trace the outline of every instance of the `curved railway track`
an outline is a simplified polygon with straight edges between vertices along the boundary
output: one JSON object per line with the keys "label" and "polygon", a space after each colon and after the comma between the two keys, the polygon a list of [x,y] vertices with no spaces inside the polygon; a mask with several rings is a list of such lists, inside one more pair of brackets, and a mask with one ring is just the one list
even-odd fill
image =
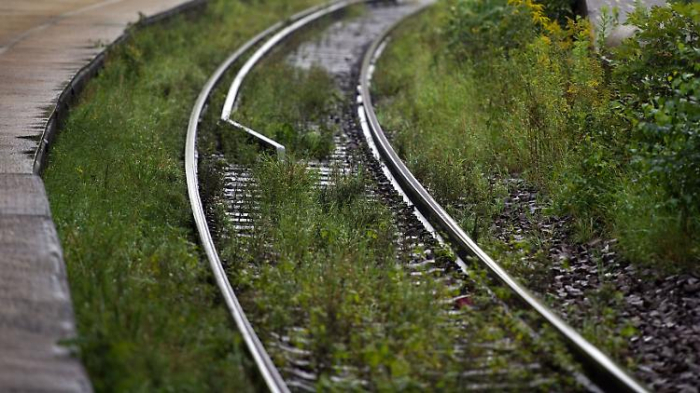
{"label": "curved railway track", "polygon": [[[370,86],[375,61],[379,57],[389,35],[402,20],[430,5],[433,1],[426,1],[413,5],[400,5],[395,7],[409,7],[395,14],[390,11],[383,15],[384,21],[380,31],[375,31],[370,45],[359,45],[364,53],[354,53],[358,58],[359,72],[350,72],[342,67],[336,76],[346,88],[357,92],[355,108],[340,116],[353,124],[359,132],[336,136],[336,151],[328,162],[309,162],[310,166],[324,174],[340,164],[346,171],[353,166],[349,146],[364,145],[366,160],[373,160],[376,182],[376,197],[401,206],[396,209],[396,216],[413,216],[408,219],[398,219],[407,243],[401,245],[405,250],[424,242],[438,248],[446,239],[457,255],[479,262],[530,309],[562,336],[587,371],[587,377],[596,384],[585,386],[594,390],[598,387],[612,391],[644,392],[645,388],[557,316],[476,245],[415,178],[400,159],[385,136],[372,105]],[[198,231],[217,283],[226,303],[263,380],[271,392],[289,392],[289,386],[271,359],[248,319],[228,279],[210,230],[200,194],[197,174],[198,156],[196,144],[198,128],[213,92],[229,70],[246,59],[231,84],[221,115],[221,121],[233,126],[237,131],[247,133],[264,145],[272,147],[280,159],[284,159],[285,147],[233,119],[237,97],[247,75],[270,51],[284,43],[287,38],[313,22],[358,3],[370,2],[359,0],[343,0],[312,8],[274,25],[254,37],[227,58],[210,78],[200,93],[190,117],[185,154],[188,191]],[[411,263],[417,266],[432,263],[437,271],[444,275],[446,285],[465,286],[461,271],[442,266],[433,259],[423,257],[413,257]],[[232,182],[251,191],[251,177],[245,168],[232,168]],[[250,212],[238,211],[240,229],[249,220]],[[314,388],[306,383],[293,381],[295,388]],[[458,258],[461,269],[465,271],[466,265]],[[540,367],[539,363],[523,367]]]}

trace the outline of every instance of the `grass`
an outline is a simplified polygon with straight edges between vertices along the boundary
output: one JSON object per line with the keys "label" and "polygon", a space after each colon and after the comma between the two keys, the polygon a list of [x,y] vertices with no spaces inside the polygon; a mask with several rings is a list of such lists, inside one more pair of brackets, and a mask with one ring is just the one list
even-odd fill
{"label": "grass", "polygon": [[198,248],[186,192],[183,163],[184,139],[188,117],[193,103],[208,75],[229,52],[261,29],[315,2],[311,1],[270,1],[261,2],[212,1],[201,15],[178,17],[166,24],[133,31],[129,39],[109,52],[105,69],[88,86],[78,106],[73,109],[51,152],[44,176],[54,218],[63,246],[78,325],[77,349],[97,391],[247,391],[257,386],[250,376],[249,362],[240,347],[240,340],[213,283],[206,261]]}
{"label": "grass", "polygon": [[[481,290],[474,289],[470,298],[474,308],[455,309],[451,299],[460,292],[449,289],[425,268],[419,286],[404,264],[410,258],[397,249],[395,241],[396,227],[388,207],[368,194],[369,180],[362,171],[355,175],[336,177],[335,184],[327,188],[316,188],[317,174],[307,169],[304,162],[263,160],[254,166],[253,173],[263,192],[253,238],[237,238],[231,228],[220,237],[226,239],[222,251],[232,281],[276,364],[284,369],[293,368],[286,351],[277,346],[278,337],[289,337],[291,347],[311,353],[309,369],[319,377],[319,390],[352,390],[364,382],[363,389],[376,390],[437,389],[455,391],[470,379],[459,376],[461,371],[482,368],[496,372],[505,369],[511,361],[530,363],[538,353],[523,327]],[[486,383],[507,382],[520,387],[534,379],[526,370],[506,376],[496,374],[479,380]],[[500,356],[488,356],[487,345],[508,338],[516,340],[517,349]],[[540,387],[545,390],[566,382],[556,379]],[[438,264],[453,264],[446,255]],[[466,349],[460,353],[455,350],[460,344]],[[460,329],[459,319],[465,321]],[[407,251],[421,253],[420,249]]]}
{"label": "grass", "polygon": [[[633,95],[625,71],[645,81],[649,78],[646,68],[671,63],[675,69],[692,68],[695,63],[672,51],[661,57],[628,43],[603,62],[591,44],[590,27],[584,19],[561,27],[544,15],[537,2],[488,0],[471,2],[455,0],[439,3],[423,15],[410,21],[397,32],[379,62],[373,86],[378,105],[378,115],[398,151],[411,170],[485,250],[528,285],[546,293],[550,280],[552,236],[525,228],[517,239],[499,240],[490,224],[502,213],[504,198],[508,196],[511,178],[517,178],[538,189],[538,203],[547,207],[546,214],[572,217],[572,240],[584,244],[596,238],[618,238],[617,250],[630,263],[653,268],[657,275],[681,272],[697,274],[700,239],[697,235],[698,215],[690,216],[680,207],[693,196],[689,179],[678,183],[687,184],[685,196],[668,192],[655,176],[672,183],[690,166],[661,167],[659,157],[641,155],[644,138],[635,127],[654,123],[652,106],[639,104],[652,114],[642,120],[629,118],[642,94],[657,94],[655,100],[673,102],[667,89],[654,92],[641,81]],[[576,312],[586,318],[574,321],[588,339],[614,356],[623,365],[635,364],[625,341],[635,330],[615,312],[622,299],[603,273],[610,267],[600,262],[601,286],[586,292],[592,307]],[[663,23],[651,22],[642,27],[647,40],[674,48],[675,35],[686,36],[682,29],[675,27],[664,30]],[[652,12],[652,19],[668,13],[667,22],[697,26],[697,6],[677,5],[678,9]],[[654,148],[666,153],[667,163],[687,153],[670,153],[677,142],[661,133],[653,140]],[[681,113],[677,117],[656,115],[668,123],[686,124]],[[697,135],[695,123],[687,121],[686,135]],[[692,151],[692,136],[679,143]],[[693,98],[684,97],[678,102],[692,102]],[[674,77],[657,77],[670,83]]]}
{"label": "grass", "polygon": [[[333,150],[333,136],[339,130],[333,119],[333,112],[337,110],[342,99],[341,94],[331,77],[316,65],[307,70],[298,69],[284,61],[283,57],[287,52],[273,51],[254,68],[245,80],[231,118],[236,121],[284,145],[287,149],[287,153],[303,159],[325,159]],[[244,133],[218,121],[218,110],[206,112],[198,142],[200,150],[209,153],[220,152],[232,162],[251,163],[256,161],[260,153],[269,153]],[[285,49],[295,48],[302,42],[313,39],[323,27],[329,25],[334,18],[345,17],[357,17],[364,12],[364,4],[352,6],[332,16],[315,22],[285,40]],[[205,159],[200,163],[212,176],[203,182],[205,187],[218,184],[216,163]],[[209,105],[214,108],[222,108],[228,89],[214,89]],[[224,76],[221,86],[229,86],[235,75],[231,71]],[[204,195],[212,195],[217,192],[213,190]]]}
{"label": "grass", "polygon": [[[443,22],[447,16],[446,6],[438,5],[425,12],[425,17],[414,18],[401,27],[399,39],[393,40],[380,60],[374,86],[375,94],[379,98],[378,113],[381,122],[391,137],[394,146],[413,172],[470,234],[476,235],[486,232],[489,219],[501,209],[503,197],[507,196],[507,187],[499,180],[506,173],[522,171],[524,156],[518,154],[522,141],[501,130],[499,124],[504,123],[487,111],[489,105],[479,92],[495,88],[489,78],[479,79],[473,70],[445,60],[442,55],[447,49],[446,45],[430,24]],[[398,66],[406,61],[412,66]]]}
{"label": "grass", "polygon": [[[336,107],[340,98],[332,79],[322,69],[315,67],[309,70],[301,70],[279,61],[273,62],[256,69],[245,87],[238,110],[235,115],[237,120],[280,143],[299,156],[321,159],[327,157],[333,150],[333,136],[337,130],[337,126],[330,122],[329,116]],[[256,92],[253,94],[246,94],[246,92]]]}

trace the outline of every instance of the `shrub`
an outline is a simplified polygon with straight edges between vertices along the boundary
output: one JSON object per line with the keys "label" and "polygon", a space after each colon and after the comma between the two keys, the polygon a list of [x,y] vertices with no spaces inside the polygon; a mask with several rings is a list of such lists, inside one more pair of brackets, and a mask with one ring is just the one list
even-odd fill
{"label": "shrub", "polygon": [[446,35],[451,52],[458,58],[464,59],[469,58],[473,60],[482,57],[485,52],[498,51],[507,51],[521,46],[532,38],[534,33],[526,15],[517,12],[516,8],[509,6],[506,0],[477,0],[473,1],[453,0],[446,26]]}
{"label": "shrub", "polygon": [[634,162],[646,179],[656,184],[666,192],[667,198],[662,204],[667,210],[680,212],[682,226],[687,233],[691,230],[691,218],[699,213],[700,197],[700,4],[674,4],[668,7],[655,7],[649,12],[638,11],[629,19],[639,30],[638,34],[623,45],[618,53],[615,74],[622,93],[621,101],[625,104],[625,114],[632,126]]}

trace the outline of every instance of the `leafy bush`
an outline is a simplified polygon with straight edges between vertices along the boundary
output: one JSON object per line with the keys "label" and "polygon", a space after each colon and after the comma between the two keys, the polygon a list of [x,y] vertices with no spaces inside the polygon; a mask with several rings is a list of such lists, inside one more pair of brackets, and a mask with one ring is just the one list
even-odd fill
{"label": "leafy bush", "polygon": [[654,8],[650,13],[638,11],[630,19],[631,23],[639,29],[638,35],[621,46],[616,64],[616,75],[623,94],[621,99],[626,108],[626,115],[633,127],[635,163],[649,181],[655,182],[664,190],[668,197],[662,204],[670,211],[680,211],[683,229],[687,232],[691,230],[691,221],[700,211],[700,137],[700,6],[696,4],[674,4],[669,7]]}
{"label": "leafy bush", "polygon": [[492,145],[493,159],[511,172],[525,172],[530,179],[546,187],[554,169],[561,165],[567,153],[589,135],[591,119],[597,119],[609,101],[610,92],[604,86],[603,69],[593,49],[590,23],[585,20],[568,20],[563,26],[547,15],[547,5],[527,0],[511,0],[507,3],[489,0],[475,2],[457,1],[451,7],[445,32],[452,58],[470,64],[480,89],[482,111],[487,116],[485,125],[489,132],[488,143]]}
{"label": "leafy bush", "polygon": [[450,13],[447,20],[446,35],[452,53],[463,59],[470,57],[474,60],[480,58],[484,52],[502,50],[506,51],[519,47],[529,40],[534,35],[528,24],[526,15],[516,12],[515,8],[509,6],[506,0],[477,0],[473,1],[455,0],[451,4]]}

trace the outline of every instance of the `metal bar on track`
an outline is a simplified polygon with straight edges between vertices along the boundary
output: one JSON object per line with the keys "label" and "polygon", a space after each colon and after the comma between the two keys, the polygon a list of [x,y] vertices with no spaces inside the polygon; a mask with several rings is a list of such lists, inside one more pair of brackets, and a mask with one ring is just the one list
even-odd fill
{"label": "metal bar on track", "polygon": [[276,150],[278,159],[284,160],[286,148],[281,144],[242,124],[231,119],[231,116],[242,85],[245,79],[255,66],[276,46],[294,32],[323,17],[331,14],[354,4],[365,2],[368,0],[342,0],[332,3],[325,7],[316,7],[308,12],[301,13],[296,15],[297,19],[281,30],[263,44],[247,61],[241,68],[235,77],[229,89],[222,111],[220,118],[223,121],[243,130],[255,138],[263,144],[273,146]]}
{"label": "metal bar on track", "polygon": [[282,161],[285,157],[286,149],[283,145],[261,134],[260,133],[237,122],[229,119],[226,122],[234,127],[242,130],[248,134],[256,139],[263,144],[271,147],[275,150],[277,154],[278,160]]}
{"label": "metal bar on track", "polygon": [[[206,254],[218,285],[231,314],[256,365],[268,389],[274,393],[285,393],[290,391],[270,358],[247,318],[231,286],[227,276],[208,227],[199,190],[197,171],[198,161],[196,143],[198,124],[205,106],[213,89],[220,81],[226,71],[248,51],[267,37],[284,26],[285,22],[278,22],[260,33],[241,46],[224,61],[210,77],[201,91],[195,103],[189,120],[185,151],[185,168],[188,192],[195,221],[203,248]],[[292,17],[288,20],[293,22],[328,6],[320,5],[301,12]]]}
{"label": "metal bar on track", "polygon": [[241,68],[232,83],[228,92],[221,114],[221,120],[226,121],[230,119],[234,104],[239,94],[241,86],[244,80],[256,64],[265,56],[277,45],[291,34],[312,22],[322,17],[354,4],[364,2],[367,0],[341,0],[326,7],[304,16],[298,20],[278,32],[256,51]]}

